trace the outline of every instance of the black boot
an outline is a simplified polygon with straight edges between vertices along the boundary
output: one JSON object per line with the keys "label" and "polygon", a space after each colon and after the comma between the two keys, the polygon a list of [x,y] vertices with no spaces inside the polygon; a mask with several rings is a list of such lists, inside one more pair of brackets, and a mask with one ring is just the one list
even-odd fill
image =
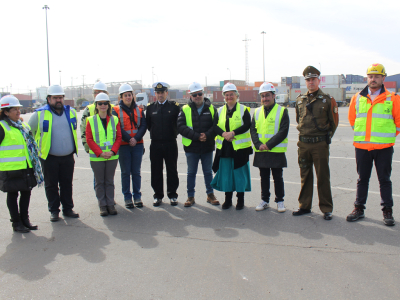
{"label": "black boot", "polygon": [[241,193],[237,193],[237,197],[238,197],[237,201],[236,210],[240,210],[244,208],[244,192],[239,192]]}
{"label": "black boot", "polygon": [[31,230],[37,230],[38,228],[38,226],[36,225],[31,224],[29,218],[30,217],[23,219],[21,218],[22,225]]}
{"label": "black boot", "polygon": [[30,230],[23,225],[21,221],[12,221],[12,225],[13,229],[15,232],[26,233],[30,232]]}
{"label": "black boot", "polygon": [[225,192],[225,201],[222,205],[222,209],[227,209],[231,207],[232,205],[232,200],[233,192]]}

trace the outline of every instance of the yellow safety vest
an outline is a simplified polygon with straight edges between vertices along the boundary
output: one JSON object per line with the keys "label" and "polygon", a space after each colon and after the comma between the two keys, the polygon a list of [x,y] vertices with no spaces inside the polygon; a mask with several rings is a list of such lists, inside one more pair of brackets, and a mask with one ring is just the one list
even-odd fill
{"label": "yellow safety vest", "polygon": [[[229,118],[229,127],[231,131],[232,131],[240,127],[244,124],[243,119],[244,114],[246,109],[250,112],[250,108],[238,103],[236,105],[236,109],[231,118]],[[242,134],[236,135],[232,143],[234,150],[242,149],[246,148],[251,147],[251,139],[250,130],[249,130]],[[219,120],[218,121],[218,125],[224,132],[226,129],[225,123],[226,121],[226,113],[227,111],[226,104],[218,109]],[[216,138],[216,148],[221,150],[224,138],[218,135]]]}
{"label": "yellow safety vest", "polygon": [[[187,104],[182,107],[182,110],[185,115],[186,121],[187,126],[191,129],[193,129],[192,118],[192,111],[191,107]],[[190,145],[192,142],[193,141],[189,139],[182,136],[182,142],[184,146],[190,146]],[[210,112],[212,116],[212,119],[214,119],[214,113],[215,111],[213,105],[210,105],[209,108]]]}
{"label": "yellow safety vest", "polygon": [[[8,125],[8,123],[3,119],[0,123],[4,130],[5,135],[3,140],[0,145],[0,171],[11,171],[16,170],[27,169],[28,167],[32,168],[32,165],[29,156],[27,147],[26,142],[20,130],[14,127]],[[29,125],[23,122],[23,126],[30,129]]]}
{"label": "yellow safety vest", "polygon": [[[94,140],[103,152],[107,152],[111,151],[116,139],[117,127],[119,120],[117,116],[111,116],[109,121],[107,125],[107,135],[101,120],[98,114],[94,114],[96,115],[88,117],[88,121],[90,125],[93,137]],[[105,161],[118,159],[119,155],[117,153],[109,159],[105,159],[101,157],[97,157],[91,149],[89,151],[90,161]]]}
{"label": "yellow safety vest", "polygon": [[[274,107],[272,109],[266,119],[265,114],[264,106],[257,108],[255,112],[255,127],[257,131],[259,139],[264,145],[274,136],[278,133],[283,114],[285,109],[286,109],[275,103]],[[254,150],[257,152],[276,152],[278,153],[287,152],[288,138],[286,137],[281,143],[276,146],[271,150],[258,150],[253,146]]]}

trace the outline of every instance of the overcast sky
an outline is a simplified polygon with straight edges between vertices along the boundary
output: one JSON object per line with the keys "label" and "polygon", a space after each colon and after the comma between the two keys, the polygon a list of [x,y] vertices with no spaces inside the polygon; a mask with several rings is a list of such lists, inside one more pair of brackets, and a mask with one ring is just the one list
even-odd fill
{"label": "overcast sky", "polygon": [[301,75],[304,68],[309,64],[321,69],[322,74],[364,74],[369,64],[378,62],[384,64],[389,75],[400,73],[399,49],[400,45],[398,13],[400,9],[399,1],[341,1],[296,1],[235,0],[171,1],[60,1],[25,1],[1,1],[0,7],[1,15],[0,21],[1,37],[0,89],[12,86],[13,93],[48,85],[47,68],[45,10],[41,8],[46,4],[50,7],[48,14],[51,84],[60,83],[60,69],[62,85],[82,84],[82,75],[85,75],[85,83],[94,83],[98,78],[105,82],[142,80],[144,85],[152,84],[152,67],[154,67],[154,80],[164,81],[172,85],[183,84],[197,81],[204,85],[206,76],[209,86],[225,79],[245,80],[245,34],[250,39],[248,51],[250,82],[263,81],[263,37],[261,32],[265,30],[265,51],[266,81],[280,82],[280,77]]}

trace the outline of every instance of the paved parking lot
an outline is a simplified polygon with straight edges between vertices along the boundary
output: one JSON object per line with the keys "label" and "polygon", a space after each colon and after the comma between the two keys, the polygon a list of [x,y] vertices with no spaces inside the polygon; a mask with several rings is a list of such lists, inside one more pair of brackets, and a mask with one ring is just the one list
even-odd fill
{"label": "paved parking lot", "polygon": [[[347,120],[347,107],[339,109],[340,116],[339,127],[331,145],[331,181],[334,200],[334,218],[330,221],[323,220],[315,190],[312,215],[293,217],[292,211],[297,210],[300,179],[297,161],[297,134],[294,109],[289,107],[290,124],[288,153],[288,168],[284,169],[286,213],[278,213],[273,202],[268,210],[256,213],[255,206],[260,202],[260,186],[258,169],[251,166],[252,192],[245,193],[245,209],[221,211],[221,206],[207,205],[204,183],[200,168],[197,178],[196,203],[192,208],[184,208],[183,203],[186,199],[186,160],[179,135],[179,148],[178,171],[180,180],[178,206],[172,207],[166,197],[162,206],[156,208],[152,206],[152,191],[150,183],[149,132],[145,136],[145,153],[142,165],[142,188],[144,208],[129,210],[124,207],[119,170],[115,178],[118,216],[101,217],[93,189],[93,176],[88,157],[81,145],[76,160],[74,179],[74,195],[75,209],[80,215],[79,219],[62,219],[54,224],[50,222],[44,188],[34,188],[30,208],[31,220],[39,225],[39,230],[26,234],[12,233],[4,192],[0,194],[0,222],[2,229],[0,233],[0,299],[84,299],[318,299],[400,299],[399,254],[399,225],[392,227],[384,227],[380,207],[379,185],[374,171],[372,176],[365,220],[354,223],[345,222],[346,216],[352,211],[357,179],[351,128]],[[397,183],[400,173],[400,146],[395,145],[393,168],[394,218],[400,220],[400,187]],[[216,192],[217,198],[223,203],[223,193]],[[30,115],[23,116],[27,122]]]}

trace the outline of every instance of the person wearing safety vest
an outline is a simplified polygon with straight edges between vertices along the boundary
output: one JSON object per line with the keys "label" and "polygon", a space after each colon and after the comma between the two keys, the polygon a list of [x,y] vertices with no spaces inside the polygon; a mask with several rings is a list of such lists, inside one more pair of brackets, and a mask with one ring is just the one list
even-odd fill
{"label": "person wearing safety vest", "polygon": [[284,191],[283,168],[287,167],[286,153],[288,144],[288,135],[290,122],[287,109],[281,106],[275,102],[275,87],[270,82],[264,82],[260,87],[259,93],[261,97],[261,106],[255,110],[250,130],[255,152],[253,166],[258,167],[260,172],[261,182],[261,196],[262,200],[256,208],[256,211],[261,211],[269,207],[270,195],[270,173],[272,172],[274,182],[275,198],[278,212],[285,212],[284,197],[285,193]]}
{"label": "person wearing safety vest", "polygon": [[368,195],[368,190],[371,173],[374,163],[378,178],[380,187],[381,204],[383,213],[383,221],[385,225],[390,226],[395,225],[392,209],[393,205],[392,184],[391,180],[392,162],[396,137],[400,131],[400,96],[387,90],[384,85],[384,81],[386,77],[386,72],[383,64],[371,64],[367,70],[367,85],[363,90],[352,97],[348,113],[348,119],[354,131],[354,141],[357,172],[359,177],[357,181],[357,190],[354,210],[347,217],[347,221],[352,222],[364,217],[364,211]]}
{"label": "person wearing safety vest", "polygon": [[86,133],[87,142],[89,146],[90,163],[95,177],[95,192],[98,200],[100,211],[100,216],[115,215],[118,213],[115,207],[114,197],[115,193],[114,178],[116,169],[118,162],[118,151],[120,147],[122,136],[118,117],[112,115],[110,100],[108,95],[104,93],[99,93],[95,99],[95,114],[87,118]]}
{"label": "person wearing safety vest", "polygon": [[222,209],[229,209],[232,205],[233,192],[237,191],[237,202],[236,209],[241,210],[244,206],[244,192],[251,191],[251,183],[249,159],[249,155],[253,153],[251,145],[250,127],[251,123],[250,108],[239,103],[239,94],[235,85],[229,82],[223,86],[222,91],[226,104],[219,108],[214,117],[214,130],[217,135],[216,140],[216,152],[213,165],[213,171],[216,173],[211,185],[214,189],[225,192],[225,201],[222,206]]}
{"label": "person wearing safety vest", "polygon": [[64,216],[72,218],[78,218],[79,214],[73,211],[74,206],[72,192],[74,168],[75,162],[73,154],[78,153],[77,134],[77,115],[75,109],[68,105],[64,106],[64,98],[65,94],[63,88],[59,85],[53,85],[48,88],[47,95],[47,105],[36,110],[28,122],[35,137],[36,142],[38,146],[40,161],[43,169],[46,195],[48,202],[48,208],[51,214],[50,221],[55,222],[59,220],[60,204],[61,203]]}
{"label": "person wearing safety vest", "polygon": [[[7,193],[7,205],[11,217],[12,227],[14,231],[24,233],[38,229],[38,226],[31,224],[29,218],[28,212],[32,188],[39,184],[41,187],[43,180],[43,176],[38,156],[37,146],[31,133],[29,125],[21,122],[20,115],[20,108],[22,106],[17,98],[11,95],[7,95],[0,99],[0,105],[1,109],[0,114],[0,190]],[[18,193],[20,193],[19,206],[18,205]]]}
{"label": "person wearing safety vest", "polygon": [[194,81],[188,88],[190,93],[190,99],[189,103],[183,106],[178,118],[177,124],[179,133],[182,135],[182,141],[187,161],[187,190],[188,198],[184,205],[186,207],[192,206],[195,202],[195,191],[196,177],[199,161],[201,162],[206,189],[207,198],[207,202],[213,205],[220,205],[215,196],[211,183],[213,176],[212,170],[213,152],[215,148],[215,134],[213,128],[213,119],[216,111],[209,99],[204,97],[204,91],[201,85]]}
{"label": "person wearing safety vest", "polygon": [[[122,192],[124,196],[125,206],[128,208],[143,207],[141,188],[141,169],[142,159],[144,152],[143,136],[145,135],[147,129],[147,125],[143,110],[143,109],[137,106],[135,100],[132,87],[128,84],[122,84],[119,89],[120,100],[118,105],[113,108],[112,114],[118,118],[121,126],[122,139],[121,146],[119,150],[119,160],[121,171],[121,176]],[[132,194],[130,190],[130,184],[132,180]],[[132,196],[134,200],[134,205],[132,201]]]}

